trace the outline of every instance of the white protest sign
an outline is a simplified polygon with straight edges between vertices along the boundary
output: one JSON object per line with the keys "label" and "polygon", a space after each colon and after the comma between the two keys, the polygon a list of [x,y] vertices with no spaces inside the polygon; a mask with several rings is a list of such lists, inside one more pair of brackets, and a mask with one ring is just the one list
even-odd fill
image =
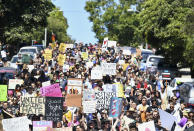
{"label": "white protest sign", "polygon": [[19,117],[8,119],[3,119],[2,122],[3,126],[3,130],[8,131],[28,131],[29,129],[29,124],[31,124],[31,122],[32,121],[28,120],[27,116],[23,116],[25,117]]}
{"label": "white protest sign", "polygon": [[84,101],[82,102],[83,106],[83,112],[86,113],[95,113],[96,111],[96,102],[94,101]]}
{"label": "white protest sign", "polygon": [[108,47],[116,47],[117,41],[108,41]]}
{"label": "white protest sign", "polygon": [[21,79],[9,79],[9,88],[7,89],[15,89],[16,85],[19,84],[20,85],[24,83],[25,82]]}
{"label": "white protest sign", "polygon": [[69,78],[68,81],[68,86],[82,86],[83,84],[83,83],[82,79]]}
{"label": "white protest sign", "polygon": [[102,86],[103,90],[103,91],[108,92],[115,92],[116,94],[117,90],[117,86],[116,88],[115,84],[106,84]]}
{"label": "white protest sign", "polygon": [[102,69],[103,75],[116,75],[116,63],[101,63],[101,67]]}
{"label": "white protest sign", "polygon": [[138,131],[156,131],[154,123],[154,121],[148,121],[150,122],[146,122],[138,125]]}
{"label": "white protest sign", "polygon": [[74,45],[72,44],[66,44],[66,48],[73,48]]}
{"label": "white protest sign", "polygon": [[123,50],[123,54],[126,55],[131,55],[131,51],[129,50]]}
{"label": "white protest sign", "polygon": [[117,62],[121,65],[125,64],[125,61],[123,60],[119,60],[119,62]]}
{"label": "white protest sign", "polygon": [[65,64],[64,66],[63,64],[63,71],[65,72],[69,71],[70,66]]}
{"label": "white protest sign", "polygon": [[93,66],[93,62],[87,62],[86,65],[87,68],[91,68]]}
{"label": "white protest sign", "polygon": [[49,86],[51,85],[50,81],[47,81],[42,83],[42,87]]}
{"label": "white protest sign", "polygon": [[171,129],[173,125],[176,120],[176,118],[174,116],[163,110],[159,109],[159,113],[161,122],[161,126],[167,129],[167,130],[171,130]]}
{"label": "white protest sign", "polygon": [[93,80],[98,79],[102,79],[103,78],[102,73],[102,71],[100,70],[91,70],[91,79]]}
{"label": "white protest sign", "polygon": [[27,66],[29,70],[30,73],[34,68],[34,65],[27,65]]}

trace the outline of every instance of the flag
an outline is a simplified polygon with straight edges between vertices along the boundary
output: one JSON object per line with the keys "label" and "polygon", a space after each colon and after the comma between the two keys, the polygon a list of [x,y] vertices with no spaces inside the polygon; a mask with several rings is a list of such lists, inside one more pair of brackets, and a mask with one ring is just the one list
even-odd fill
{"label": "flag", "polygon": [[52,37],[51,37],[53,44],[55,41],[55,37],[56,37],[54,33],[52,33]]}
{"label": "flag", "polygon": [[102,48],[107,48],[108,44],[108,37],[106,37],[105,39],[104,37]]}

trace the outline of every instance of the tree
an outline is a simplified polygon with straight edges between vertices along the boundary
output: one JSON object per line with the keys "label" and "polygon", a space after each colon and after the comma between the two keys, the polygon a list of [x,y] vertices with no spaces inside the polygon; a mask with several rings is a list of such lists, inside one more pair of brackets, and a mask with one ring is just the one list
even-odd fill
{"label": "tree", "polygon": [[48,13],[52,10],[54,6],[50,0],[2,0],[0,2],[0,41],[4,43],[10,43],[8,44],[15,43],[21,43],[27,41],[31,36],[32,30],[41,27],[45,27],[47,24],[47,19]]}
{"label": "tree", "polygon": [[109,37],[109,39],[118,41],[120,44],[125,45],[135,45],[137,42],[137,40],[140,40],[137,34],[136,35],[136,30],[139,24],[137,19],[136,18],[136,13],[128,12],[128,9],[131,7],[129,6],[133,4],[137,1],[132,1],[120,0],[118,4],[113,0],[100,1],[98,0],[93,0],[91,1],[87,1],[86,3],[85,10],[90,13],[89,20],[94,23],[93,24],[93,30],[96,34],[96,38],[101,42],[103,41],[104,37]]}
{"label": "tree", "polygon": [[182,1],[178,0],[148,0],[146,1],[145,1],[142,7],[143,9],[139,14],[140,23],[139,30],[146,42],[154,47],[162,54],[172,63],[176,64],[179,62],[184,61],[184,59],[183,54],[186,47],[187,41],[187,37],[183,31],[182,32],[182,27],[184,27],[186,17],[191,7],[189,3],[189,0]]}

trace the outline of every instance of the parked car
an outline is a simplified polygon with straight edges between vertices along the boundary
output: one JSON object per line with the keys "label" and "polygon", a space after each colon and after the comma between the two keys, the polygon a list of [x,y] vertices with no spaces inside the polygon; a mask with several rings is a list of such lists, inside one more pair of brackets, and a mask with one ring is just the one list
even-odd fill
{"label": "parked car", "polygon": [[144,71],[145,69],[146,71],[146,62],[147,58],[151,55],[155,55],[154,54],[152,50],[142,49],[141,52],[142,59],[141,62],[140,69]]}
{"label": "parked car", "polygon": [[10,79],[14,79],[16,74],[16,69],[11,67],[0,67],[0,84],[8,84],[8,80]]}
{"label": "parked car", "polygon": [[[25,64],[29,64],[31,60],[33,60],[35,56],[34,55],[33,53],[21,53],[22,57],[22,62]],[[17,69],[17,64],[16,63],[18,60],[18,55],[14,55],[11,60],[12,61],[8,62],[10,68],[11,67]]]}
{"label": "parked car", "polygon": [[192,82],[186,82],[188,83],[184,83],[184,84],[180,86],[180,98],[185,101],[183,102],[186,103],[187,107],[191,107],[193,110],[194,106],[194,83]]}
{"label": "parked car", "polygon": [[20,49],[18,53],[19,54],[25,53],[25,54],[29,53],[30,54],[34,54],[35,59],[38,53],[39,55],[40,52],[38,47],[32,46],[28,46],[20,48]]}
{"label": "parked car", "polygon": [[173,95],[173,90],[175,90],[179,88],[178,85],[179,83],[179,86],[185,83],[192,82],[194,82],[194,79],[188,78],[181,78],[177,77],[173,79],[167,87],[168,97],[169,95],[169,97]]}

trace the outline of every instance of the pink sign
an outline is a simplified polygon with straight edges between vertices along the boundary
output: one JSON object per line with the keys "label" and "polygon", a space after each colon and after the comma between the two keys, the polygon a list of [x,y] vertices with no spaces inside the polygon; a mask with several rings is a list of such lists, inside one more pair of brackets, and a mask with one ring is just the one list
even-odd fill
{"label": "pink sign", "polygon": [[62,95],[61,90],[59,84],[52,84],[54,85],[47,86],[40,88],[40,91],[42,96],[55,97],[62,97]]}
{"label": "pink sign", "polygon": [[53,125],[53,122],[51,121],[33,121],[33,127],[51,127],[52,129]]}

